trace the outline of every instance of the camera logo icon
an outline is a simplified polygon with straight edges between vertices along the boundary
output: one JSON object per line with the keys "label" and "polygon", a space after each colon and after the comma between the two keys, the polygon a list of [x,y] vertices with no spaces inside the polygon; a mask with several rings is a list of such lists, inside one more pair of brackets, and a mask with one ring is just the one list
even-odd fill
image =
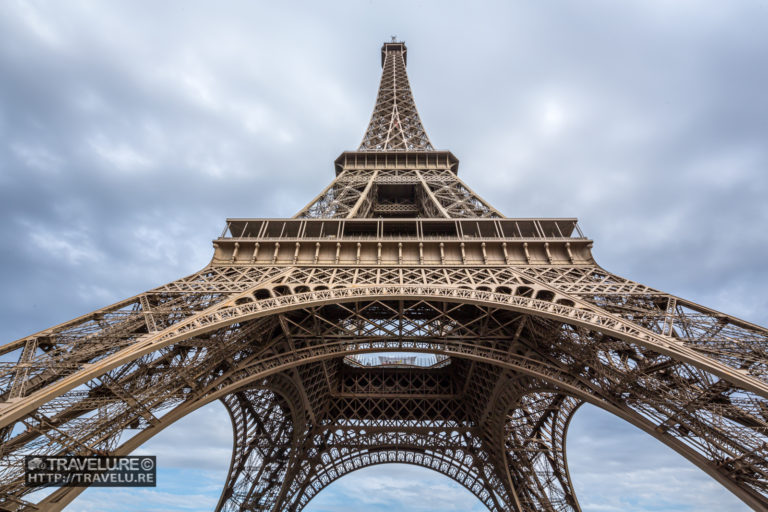
{"label": "camera logo icon", "polygon": [[40,458],[36,457],[31,459],[27,462],[27,469],[30,470],[34,470],[45,469],[46,465],[44,461]]}

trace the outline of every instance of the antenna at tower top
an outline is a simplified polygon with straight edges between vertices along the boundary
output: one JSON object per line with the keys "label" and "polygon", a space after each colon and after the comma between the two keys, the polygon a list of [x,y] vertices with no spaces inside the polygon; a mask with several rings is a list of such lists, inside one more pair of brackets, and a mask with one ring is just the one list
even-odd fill
{"label": "antenna at tower top", "polygon": [[393,35],[390,42],[385,41],[382,46],[381,52],[381,63],[383,67],[386,57],[387,52],[399,52],[402,56],[404,65],[407,64],[407,49],[405,45],[404,41],[398,41],[396,36]]}

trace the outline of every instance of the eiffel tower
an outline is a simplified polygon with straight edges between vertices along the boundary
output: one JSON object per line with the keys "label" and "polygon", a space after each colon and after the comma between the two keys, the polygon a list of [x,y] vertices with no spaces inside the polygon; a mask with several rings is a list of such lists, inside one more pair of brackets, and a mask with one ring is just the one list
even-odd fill
{"label": "eiffel tower", "polygon": [[21,459],[28,454],[129,454],[167,426],[216,399],[224,403],[233,423],[234,447],[229,471],[216,511],[298,511],[331,482],[355,470],[382,463],[408,463],[436,470],[464,486],[492,511],[579,511],[566,460],[566,433],[572,416],[582,403],[591,403],[638,427],[688,459],[756,510],[768,510],[768,333],[766,329],[620,277],[600,268],[591,255],[592,244],[573,218],[533,219],[506,218],[458,178],[459,160],[449,151],[435,150],[422,125],[406,74],[407,46],[394,40],[381,47],[382,76],[373,114],[359,149],[342,153],[334,162],[335,179],[292,219],[228,219],[223,235],[215,240],[211,264],[192,275],[0,347],[6,361],[0,374],[0,508],[7,510],[60,510],[83,489],[61,487],[34,501],[25,486]]}

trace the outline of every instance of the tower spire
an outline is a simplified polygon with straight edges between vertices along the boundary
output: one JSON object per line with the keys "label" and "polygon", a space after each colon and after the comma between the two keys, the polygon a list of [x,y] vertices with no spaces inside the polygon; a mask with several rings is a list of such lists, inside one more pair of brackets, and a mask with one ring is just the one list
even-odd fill
{"label": "tower spire", "polygon": [[406,71],[407,57],[407,49],[404,42],[395,41],[394,35],[391,42],[385,42],[381,48],[382,74],[376,102],[370,122],[358,151],[427,150],[434,150],[418,114],[409,83]]}

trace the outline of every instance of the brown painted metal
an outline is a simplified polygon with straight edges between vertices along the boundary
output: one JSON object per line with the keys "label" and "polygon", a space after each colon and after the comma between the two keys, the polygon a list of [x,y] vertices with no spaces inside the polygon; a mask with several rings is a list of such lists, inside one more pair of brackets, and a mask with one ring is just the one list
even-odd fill
{"label": "brown painted metal", "polygon": [[611,274],[598,266],[575,219],[507,219],[457,178],[458,161],[450,152],[434,150],[418,117],[405,70],[406,45],[393,41],[382,48],[382,79],[373,116],[358,151],[344,153],[335,161],[336,179],[292,219],[229,219],[224,234],[215,241],[212,263],[195,274],[1,347],[0,354],[17,355],[17,362],[0,366],[0,509],[59,510],[77,496],[79,489],[59,489],[37,503],[29,503],[20,459],[27,454],[127,454],[178,419],[212,401],[222,400],[232,419],[234,442],[231,466],[217,510],[300,510],[327,485],[356,469],[392,461],[420,465],[445,474],[467,488],[492,511],[579,511],[565,457],[567,427],[574,411],[588,401],[632,423],[683,455],[755,509],[768,508],[768,330]]}

